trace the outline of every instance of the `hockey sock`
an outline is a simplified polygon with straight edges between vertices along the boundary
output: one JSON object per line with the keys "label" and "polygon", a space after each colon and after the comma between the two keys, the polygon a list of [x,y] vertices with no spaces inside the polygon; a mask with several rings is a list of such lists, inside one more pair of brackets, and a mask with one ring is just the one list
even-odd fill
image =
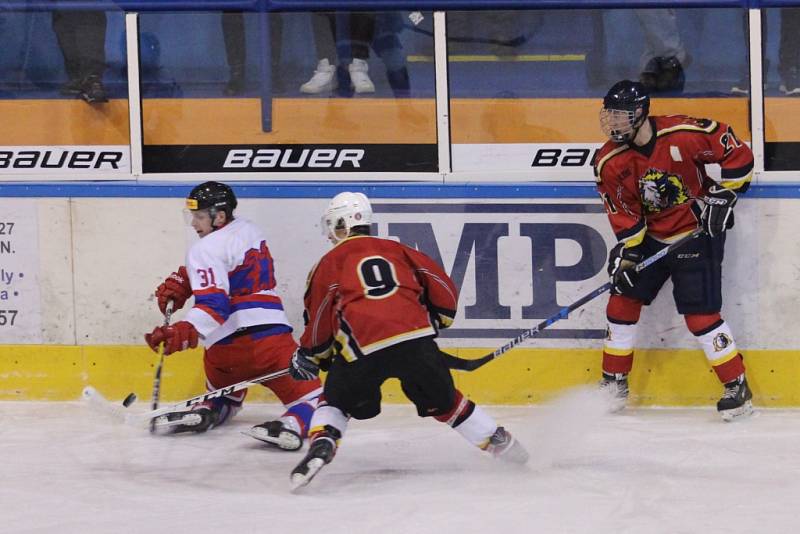
{"label": "hockey sock", "polygon": [[346,430],[349,418],[340,409],[328,405],[323,399],[318,408],[314,412],[310,422],[309,437],[313,440],[315,436],[326,431],[326,427],[332,427],[338,432],[340,437],[343,436]]}
{"label": "hockey sock", "polygon": [[489,415],[473,402],[465,398],[460,391],[456,390],[456,395],[452,409],[444,415],[434,417],[439,421],[446,423],[452,427],[470,443],[483,449],[487,447],[490,439],[497,428],[497,424]]}
{"label": "hockey sock", "polygon": [[620,373],[625,374],[629,374],[632,368],[634,350],[635,336],[637,324],[621,324],[613,322],[610,319],[607,325],[607,335],[604,343],[602,369],[605,373],[612,374]]}
{"label": "hockey sock", "polygon": [[692,315],[686,314],[685,319],[688,327],[696,337],[704,351],[706,357],[720,380],[724,384],[734,380],[745,371],[742,357],[737,348],[730,328],[718,314]]}
{"label": "hockey sock", "polygon": [[642,302],[622,295],[611,295],[607,307],[607,333],[604,345],[602,368],[605,373],[612,374],[622,373],[627,374],[631,371],[632,367],[636,330],[641,311]]}
{"label": "hockey sock", "polygon": [[280,421],[287,427],[294,431],[303,438],[307,436],[314,410],[314,406],[308,402],[299,402],[288,407],[285,413],[280,417]]}

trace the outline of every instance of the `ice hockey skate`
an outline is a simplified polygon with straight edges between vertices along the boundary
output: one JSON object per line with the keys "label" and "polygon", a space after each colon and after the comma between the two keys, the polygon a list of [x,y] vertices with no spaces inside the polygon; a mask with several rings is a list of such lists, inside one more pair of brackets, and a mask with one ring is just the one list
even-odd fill
{"label": "ice hockey skate", "polygon": [[243,432],[245,434],[263,442],[273,445],[283,450],[292,451],[298,450],[302,447],[303,439],[297,431],[289,427],[280,420],[274,420],[257,425]]}
{"label": "ice hockey skate", "polygon": [[747,381],[743,373],[734,380],[725,384],[725,390],[722,397],[717,404],[717,409],[724,421],[728,422],[747,417],[753,413],[752,398],[752,392],[749,388]]}
{"label": "ice hockey skate", "polygon": [[526,463],[529,458],[529,454],[519,442],[507,431],[500,425],[491,437],[488,445],[485,450],[491,454],[496,458],[503,461],[521,465]]}
{"label": "ice hockey skate", "polygon": [[165,433],[204,432],[213,427],[217,423],[219,413],[207,407],[202,407],[189,411],[173,412],[160,416],[155,419],[155,427],[157,432]]}
{"label": "ice hockey skate", "polygon": [[624,409],[629,393],[627,374],[623,373],[607,373],[603,372],[603,376],[599,384],[600,391],[604,395],[604,399],[608,404],[609,412],[616,413]]}
{"label": "ice hockey skate", "polygon": [[335,436],[339,434],[335,429],[330,429],[333,431],[326,431],[315,437],[312,441],[307,454],[304,459],[291,471],[290,480],[293,492],[307,485],[326,464],[330,463],[335,455],[337,447]]}

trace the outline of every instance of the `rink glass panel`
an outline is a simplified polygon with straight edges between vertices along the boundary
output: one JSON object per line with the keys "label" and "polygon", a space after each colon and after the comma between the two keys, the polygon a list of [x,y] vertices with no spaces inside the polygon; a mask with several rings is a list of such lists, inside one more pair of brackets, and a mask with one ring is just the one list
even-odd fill
{"label": "rink glass panel", "polygon": [[[405,12],[353,13],[216,13],[145,13],[140,15],[144,157],[144,172],[392,171],[396,172],[437,171],[435,92],[432,13],[423,13],[412,21]],[[365,58],[374,91],[357,93],[352,88],[349,65],[353,56]],[[300,90],[312,78],[322,58],[333,66],[335,87]],[[345,162],[335,166],[342,150],[364,151],[357,168]],[[245,74],[240,87],[227,86],[237,67]],[[305,149],[335,151],[318,154],[315,164]],[[241,150],[242,157],[231,157],[231,150]],[[336,36],[331,29],[331,18],[335,21]]]}
{"label": "rink glass panel", "polygon": [[800,114],[800,7],[792,8],[771,8],[762,10],[763,44],[763,56],[765,151],[765,170],[780,171],[800,170],[800,123],[797,119]]}
{"label": "rink glass panel", "polygon": [[[550,10],[494,12],[447,12],[447,21],[452,137],[454,148],[453,169],[469,171],[470,164],[480,165],[479,158],[470,158],[480,145],[531,144],[516,170],[529,168],[538,147],[576,143],[590,148],[604,141],[597,118],[602,98],[610,86],[622,79],[639,80],[644,65],[643,56],[646,41],[641,20],[648,15],[665,15],[669,10],[606,9],[602,10]],[[686,56],[682,64],[685,80],[682,87],[653,92],[651,110],[652,114],[684,114],[715,119],[732,124],[739,137],[750,141],[747,94],[731,92],[734,85],[749,84],[745,24],[747,11],[742,9],[674,9],[674,19]]]}
{"label": "rink glass panel", "polygon": [[[124,154],[123,171],[127,171],[127,158],[129,139],[127,72],[124,13],[116,11],[106,11],[105,66],[103,81],[110,102],[89,105],[76,94],[61,94],[68,79],[66,66],[53,24],[54,13],[49,11],[16,12],[0,11],[0,25],[3,35],[3,45],[0,49],[0,115],[3,119],[0,129],[0,146],[25,148],[6,148],[4,152],[45,152],[48,147],[65,152],[79,150],[86,154],[101,150],[92,147],[103,145]],[[3,173],[45,172],[53,177],[70,172],[67,164],[59,166],[60,156],[51,150],[50,168],[42,169],[40,159],[35,165],[28,157],[29,170],[24,162],[16,169],[3,164]],[[96,171],[90,165],[78,164],[79,171],[85,174]]]}

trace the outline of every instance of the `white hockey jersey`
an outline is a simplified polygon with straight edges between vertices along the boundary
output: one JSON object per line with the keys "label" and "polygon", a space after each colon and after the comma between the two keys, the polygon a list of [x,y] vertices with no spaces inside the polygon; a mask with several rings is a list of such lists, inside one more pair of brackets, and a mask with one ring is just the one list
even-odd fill
{"label": "white hockey jersey", "polygon": [[187,314],[185,319],[198,330],[203,346],[208,347],[243,327],[269,324],[290,326],[280,298],[275,291],[274,264],[262,232],[256,225],[244,219],[236,220],[202,238],[189,249],[186,259],[186,266],[195,300],[194,306]]}

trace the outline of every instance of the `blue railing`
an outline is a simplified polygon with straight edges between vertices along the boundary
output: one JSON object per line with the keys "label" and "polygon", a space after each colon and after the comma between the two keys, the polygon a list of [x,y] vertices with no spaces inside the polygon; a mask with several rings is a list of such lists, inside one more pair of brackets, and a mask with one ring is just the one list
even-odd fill
{"label": "blue railing", "polygon": [[679,8],[699,8],[703,7],[736,8],[786,7],[800,4],[800,0],[587,0],[362,0],[169,0],[76,0],[72,1],[38,0],[7,0],[0,3],[0,10],[22,11],[64,9],[95,9],[137,11],[205,11],[228,10],[257,11],[346,11],[423,10],[429,11],[535,9],[575,9],[664,7]]}

